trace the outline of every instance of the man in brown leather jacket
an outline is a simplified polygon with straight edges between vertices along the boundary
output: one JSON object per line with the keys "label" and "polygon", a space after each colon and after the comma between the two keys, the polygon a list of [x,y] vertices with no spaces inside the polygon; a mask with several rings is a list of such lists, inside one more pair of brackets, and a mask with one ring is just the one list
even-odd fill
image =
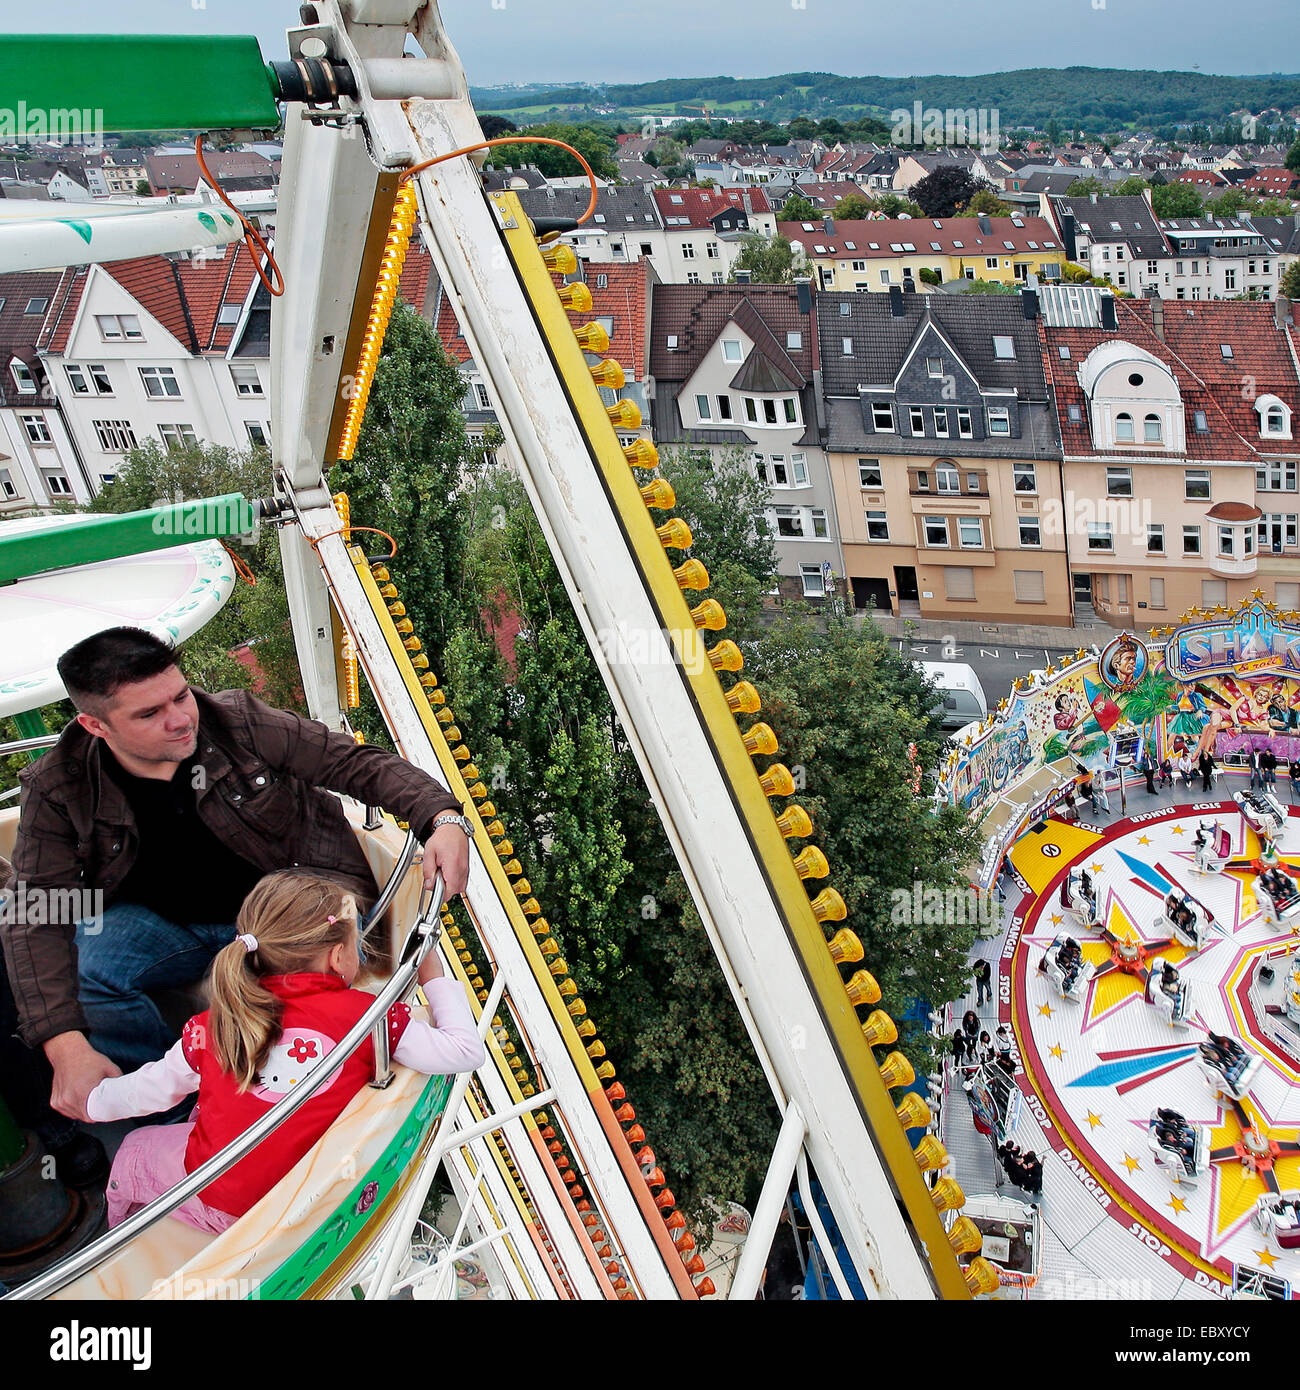
{"label": "man in brown leather jacket", "polygon": [[425,882],[442,872],[449,897],[463,890],[468,874],[468,840],[456,800],[440,783],[397,757],[233,690],[210,696],[189,686],[169,645],[138,629],[116,628],[84,640],[60,658],[59,672],[79,713],[55,747],[22,773],[21,816],[13,867],[18,883],[0,930],[24,1043],[42,1049],[53,1069],[51,1104],[60,1114],[84,1119],[84,1099],[100,1079],[161,1055],[174,1040],[147,992],[201,980],[213,955],[229,941],[242,897],[265,872],[298,865],[340,878],[364,898],[376,893],[368,866],[332,789],[407,820],[425,844]]}

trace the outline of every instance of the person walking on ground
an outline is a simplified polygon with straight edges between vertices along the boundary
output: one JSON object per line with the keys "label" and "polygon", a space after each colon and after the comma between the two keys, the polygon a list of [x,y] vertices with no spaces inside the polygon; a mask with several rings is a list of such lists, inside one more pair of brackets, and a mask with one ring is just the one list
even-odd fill
{"label": "person walking on ground", "polygon": [[1276,780],[1277,758],[1271,746],[1267,746],[1260,754],[1260,764],[1263,787],[1276,787]]}
{"label": "person walking on ground", "polygon": [[989,963],[981,959],[976,962],[973,971],[977,992],[976,1005],[977,1009],[991,1000],[991,973]]}
{"label": "person walking on ground", "polygon": [[1153,796],[1157,795],[1157,789],[1154,781],[1157,770],[1157,766],[1150,752],[1144,754],[1140,769],[1144,776],[1145,780],[1146,791]]}
{"label": "person walking on ground", "polygon": [[1248,765],[1250,772],[1249,788],[1253,790],[1262,785],[1262,778],[1261,755],[1258,747],[1251,747],[1248,756]]}
{"label": "person walking on ground", "polygon": [[1198,760],[1198,766],[1202,779],[1203,791],[1208,793],[1212,787],[1212,781],[1215,770],[1214,760],[1208,751],[1202,751]]}
{"label": "person walking on ground", "polygon": [[952,1035],[952,1049],[955,1068],[961,1068],[966,1049],[966,1036],[963,1030],[959,1028]]}

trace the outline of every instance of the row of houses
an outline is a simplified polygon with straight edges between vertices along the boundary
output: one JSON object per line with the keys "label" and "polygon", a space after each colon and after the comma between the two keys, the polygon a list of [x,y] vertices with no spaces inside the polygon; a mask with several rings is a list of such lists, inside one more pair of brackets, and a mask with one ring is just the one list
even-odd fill
{"label": "row of houses", "polygon": [[[1097,287],[1039,284],[1014,295],[921,295],[892,283],[883,294],[821,288],[808,279],[792,285],[663,283],[648,256],[631,261],[579,264],[600,322],[644,420],[641,435],[669,447],[739,455],[767,487],[766,519],[777,541],[782,592],[817,600],[833,590],[863,606],[932,618],[1069,625],[1088,607],[1117,626],[1155,622],[1190,607],[1235,603],[1257,588],[1288,610],[1300,607],[1300,361],[1290,303],[1122,299]],[[203,261],[154,257],[106,265],[0,276],[0,514],[86,501],[116,475],[126,450],[150,440],[173,449],[198,440],[244,448],[269,439],[269,305],[242,244]],[[409,255],[401,292],[432,324],[464,375],[466,420],[477,433],[495,421],[491,388],[475,364],[425,250]]]}

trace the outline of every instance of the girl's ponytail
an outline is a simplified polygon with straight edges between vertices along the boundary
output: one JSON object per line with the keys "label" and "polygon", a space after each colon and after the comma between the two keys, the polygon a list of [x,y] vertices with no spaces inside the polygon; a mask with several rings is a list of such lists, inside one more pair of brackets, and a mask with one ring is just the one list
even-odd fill
{"label": "girl's ponytail", "polygon": [[[348,941],[354,921],[345,911],[346,888],[318,875],[288,869],[264,877],[250,892],[239,913],[237,931],[242,934],[215,955],[210,980],[209,1039],[212,1055],[222,1070],[235,1079],[241,1092],[253,1086],[278,1033],[282,1010],[281,1001],[260,983],[263,976],[289,974],[317,969],[320,956],[334,945]],[[248,951],[246,937],[253,939],[254,949]]]}

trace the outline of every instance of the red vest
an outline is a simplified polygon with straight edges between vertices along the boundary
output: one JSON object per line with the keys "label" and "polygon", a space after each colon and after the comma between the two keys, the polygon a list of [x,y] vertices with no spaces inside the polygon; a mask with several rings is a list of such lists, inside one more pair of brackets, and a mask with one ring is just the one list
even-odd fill
{"label": "red vest", "polygon": [[[222,1071],[206,1045],[208,1011],[189,1020],[182,1033],[183,1055],[200,1078],[195,1123],[186,1151],[185,1168],[190,1173],[240,1135],[305,1078],[361,1018],[376,996],[347,986],[336,975],[308,972],[261,978],[261,985],[284,1002],[280,1034],[250,1090],[240,1093],[232,1076]],[[367,1038],[326,1085],[231,1169],[199,1194],[208,1205],[236,1217],[243,1215],[309,1151],[373,1074],[373,1042]],[[388,1013],[390,1051],[395,1048],[410,1018],[410,1008],[399,1002]]]}

